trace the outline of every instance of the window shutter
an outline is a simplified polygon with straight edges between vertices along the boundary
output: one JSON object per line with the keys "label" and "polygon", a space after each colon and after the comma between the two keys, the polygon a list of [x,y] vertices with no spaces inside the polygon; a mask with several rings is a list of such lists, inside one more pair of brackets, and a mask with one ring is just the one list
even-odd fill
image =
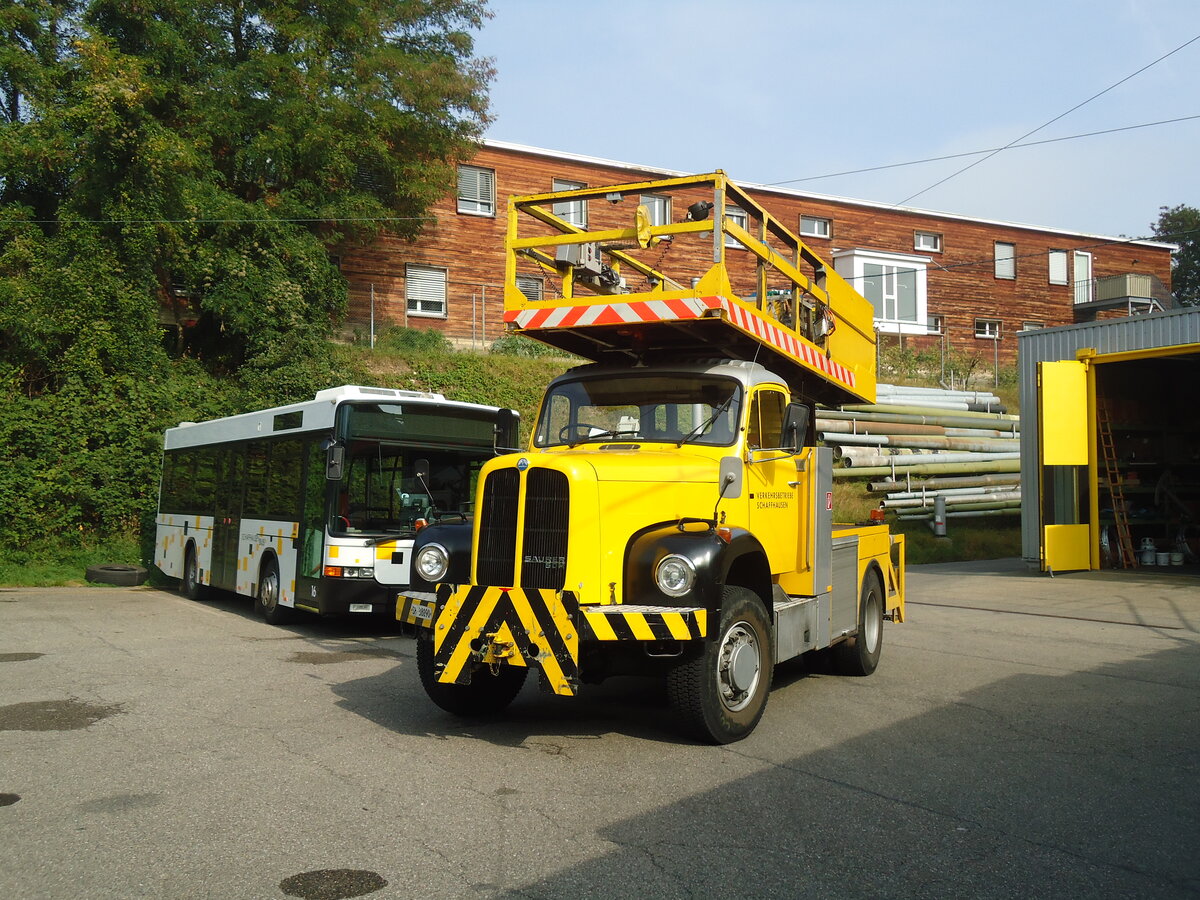
{"label": "window shutter", "polygon": [[424,266],[406,265],[405,292],[407,307],[410,312],[444,315],[446,302],[446,274],[444,270]]}
{"label": "window shutter", "polygon": [[1065,250],[1049,250],[1049,282],[1052,284],[1060,284],[1064,285],[1068,283],[1067,254]]}

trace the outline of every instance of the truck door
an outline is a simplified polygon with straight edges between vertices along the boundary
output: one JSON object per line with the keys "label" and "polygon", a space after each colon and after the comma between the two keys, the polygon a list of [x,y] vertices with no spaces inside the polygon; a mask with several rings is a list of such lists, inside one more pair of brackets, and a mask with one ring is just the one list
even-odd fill
{"label": "truck door", "polygon": [[746,483],[748,493],[750,529],[766,549],[773,573],[790,572],[796,569],[800,512],[797,488],[797,471],[792,448],[783,449],[783,423],[787,400],[786,395],[777,389],[765,388],[753,394],[747,428],[747,450]]}
{"label": "truck door", "polygon": [[1088,503],[1090,418],[1088,414],[1087,369],[1082,361],[1039,362],[1038,379],[1039,448],[1038,479],[1043,570],[1062,571],[1089,569],[1091,540]]}

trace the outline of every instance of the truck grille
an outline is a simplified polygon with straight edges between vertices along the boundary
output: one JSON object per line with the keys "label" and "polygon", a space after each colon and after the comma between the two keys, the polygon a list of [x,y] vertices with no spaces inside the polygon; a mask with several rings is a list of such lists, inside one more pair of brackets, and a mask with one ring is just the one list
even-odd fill
{"label": "truck grille", "polygon": [[567,550],[569,509],[569,488],[567,476],[559,471],[543,469],[531,469],[527,477],[525,507],[525,528],[522,549],[523,554],[520,583],[524,587],[560,590],[564,587]]}
{"label": "truck grille", "polygon": [[[555,470],[533,469],[527,473],[524,499],[525,525],[521,543],[522,554],[519,583],[521,587],[561,590],[565,583],[569,514],[569,483],[566,475]],[[480,533],[476,564],[476,582],[483,585],[512,586],[516,568],[518,505],[521,501],[519,473],[514,469],[503,469],[491,473],[485,482],[480,517]]]}
{"label": "truck grille", "polygon": [[515,570],[514,566],[519,492],[519,474],[515,468],[495,471],[486,480],[482,505],[480,536],[476,566],[478,584],[507,586],[511,583]]}

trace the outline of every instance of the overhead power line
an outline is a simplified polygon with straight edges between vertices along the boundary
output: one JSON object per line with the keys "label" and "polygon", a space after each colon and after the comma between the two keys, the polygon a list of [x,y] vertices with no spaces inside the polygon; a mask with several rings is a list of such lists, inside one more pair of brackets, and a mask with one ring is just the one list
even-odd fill
{"label": "overhead power line", "polygon": [[1183,49],[1200,39],[1199,34],[1189,40],[1097,93],[998,149],[991,152],[981,159],[974,161],[927,187],[905,198],[893,206],[899,207],[941,185],[1029,137],[1100,97]]}
{"label": "overhead power line", "polygon": [[778,186],[872,172],[921,164],[998,152],[1005,149],[1018,149],[1115,133],[1200,119],[1200,114],[1159,121],[1119,127],[1048,139],[1013,144],[998,148],[992,148],[927,158],[905,162],[881,165],[820,175],[767,183],[767,186]]}

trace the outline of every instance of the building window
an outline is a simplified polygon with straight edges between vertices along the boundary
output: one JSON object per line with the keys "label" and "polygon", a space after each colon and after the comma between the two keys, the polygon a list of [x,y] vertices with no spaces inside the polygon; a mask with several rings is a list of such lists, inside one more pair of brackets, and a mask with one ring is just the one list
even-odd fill
{"label": "building window", "polygon": [[[581,229],[587,229],[587,200],[571,200],[569,201],[560,201],[553,204],[552,212],[569,223]],[[552,183],[553,192],[576,190],[584,188],[585,183],[560,179],[554,179]]]}
{"label": "building window", "polygon": [[640,205],[646,207],[650,217],[651,226],[660,226],[670,224],[670,198],[666,196],[643,194],[640,198]]}
{"label": "building window", "polygon": [[1045,327],[1043,322],[1037,321],[1023,321],[1021,330],[1025,331],[1039,330]]}
{"label": "building window", "polygon": [[928,333],[929,317],[927,311],[927,257],[862,249],[833,252],[835,270],[873,304],[876,329],[885,333],[922,335]]}
{"label": "building window", "polygon": [[[725,208],[725,217],[743,229],[748,229],[749,220],[746,212],[738,207],[728,204]],[[744,245],[726,233],[724,240],[724,246],[728,248],[737,248],[744,249]]]}
{"label": "building window", "polygon": [[1015,244],[995,241],[995,278],[1011,280],[1015,278]]}
{"label": "building window", "polygon": [[544,282],[543,278],[537,276],[523,275],[517,275],[515,281],[517,287],[526,298],[532,302],[541,302],[544,298]]}
{"label": "building window", "polygon": [[494,170],[461,164],[458,168],[457,187],[457,211],[462,214],[495,216],[495,175]]}
{"label": "building window", "polygon": [[409,264],[405,266],[405,296],[408,315],[446,318],[447,313],[446,294],[447,273],[445,269],[419,265]]}
{"label": "building window", "polygon": [[828,239],[831,237],[832,225],[832,220],[828,218],[802,215],[800,218],[800,236]]}
{"label": "building window", "polygon": [[944,318],[940,315],[930,315],[927,319],[927,334],[938,335],[943,333]]}
{"label": "building window", "polygon": [[1049,284],[1066,285],[1068,281],[1068,272],[1067,251],[1051,249],[1048,258]]}
{"label": "building window", "polygon": [[994,340],[999,340],[1001,335],[1001,320],[997,319],[993,319],[975,318],[975,338]]}
{"label": "building window", "polygon": [[914,232],[914,233],[914,249],[918,251],[927,252],[942,252],[942,234],[938,233],[921,231]]}

